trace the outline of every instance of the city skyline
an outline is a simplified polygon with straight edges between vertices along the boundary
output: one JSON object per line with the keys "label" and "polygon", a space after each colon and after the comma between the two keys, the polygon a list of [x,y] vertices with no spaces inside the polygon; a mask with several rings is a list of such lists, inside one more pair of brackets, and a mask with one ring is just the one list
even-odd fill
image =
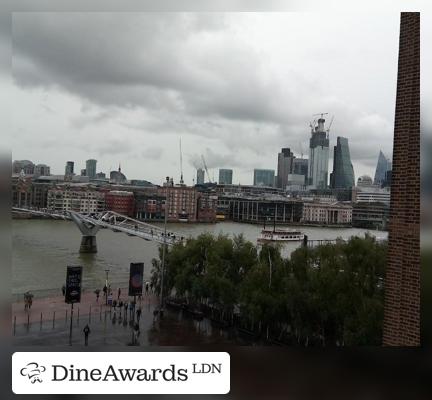
{"label": "city skyline", "polygon": [[[328,112],[335,117],[330,134],[330,146],[336,145],[336,136],[348,137],[351,144],[353,164],[358,174],[373,175],[376,151],[381,148],[387,154],[391,154],[392,117],[396,70],[398,18],[382,19],[368,16],[368,33],[350,30],[348,39],[340,38],[338,32],[344,29],[335,17],[324,27],[318,23],[322,17],[314,14],[182,14],[145,14],[112,16],[108,14],[48,15],[14,15],[13,48],[13,84],[11,88],[13,100],[23,105],[19,115],[13,114],[12,150],[14,159],[52,159],[50,163],[53,173],[64,169],[64,159],[74,159],[82,168],[89,155],[98,160],[98,172],[113,170],[123,161],[125,174],[132,179],[147,176],[150,181],[162,182],[165,176],[181,177],[177,137],[182,136],[185,183],[191,184],[203,153],[211,173],[225,167],[236,170],[235,183],[249,183],[252,169],[277,169],[274,153],[287,146],[298,158],[303,151],[307,157],[310,118],[314,113]],[[362,48],[369,47],[361,54],[368,71],[358,69],[357,55],[352,49],[351,42]],[[365,17],[347,15],[347,21],[361,27]],[[141,54],[151,54],[152,64],[140,59]],[[90,51],[95,42],[102,44],[95,55]],[[24,141],[33,150],[30,156],[22,145]],[[372,85],[368,75],[373,67],[375,80]],[[312,62],[317,56],[321,59],[319,66]],[[111,44],[104,42],[104,36],[110,38]],[[369,35],[377,36],[372,44]],[[129,45],[134,51],[124,52]]]}

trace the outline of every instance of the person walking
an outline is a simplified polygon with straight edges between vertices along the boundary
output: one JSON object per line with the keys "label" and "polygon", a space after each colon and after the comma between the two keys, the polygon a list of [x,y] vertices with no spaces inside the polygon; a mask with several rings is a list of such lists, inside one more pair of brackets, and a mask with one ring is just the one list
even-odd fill
{"label": "person walking", "polygon": [[96,289],[94,293],[96,294],[96,302],[98,303],[100,293],[100,289]]}
{"label": "person walking", "polygon": [[83,330],[85,339],[85,346],[88,346],[88,339],[90,332],[91,332],[89,327],[87,323]]}
{"label": "person walking", "polygon": [[142,313],[142,311],[141,307],[139,307],[136,312],[137,322],[138,323],[140,322],[140,318]]}
{"label": "person walking", "polygon": [[148,296],[149,292],[149,282],[146,282],[145,289],[146,296]]}
{"label": "person walking", "polygon": [[127,312],[128,308],[128,304],[125,300],[124,305],[124,319],[126,322],[127,318]]}
{"label": "person walking", "polygon": [[65,296],[66,292],[66,287],[63,283],[61,290],[62,290],[62,295]]}
{"label": "person walking", "polygon": [[121,295],[121,289],[119,286],[118,291],[118,295],[117,300],[119,300]]}
{"label": "person walking", "polygon": [[137,323],[135,323],[134,326],[133,337],[133,341],[132,345],[137,345],[138,343],[138,338],[140,334],[139,324]]}
{"label": "person walking", "polygon": [[129,315],[130,313],[129,319],[133,319],[134,315],[134,303],[132,300],[129,304]]}

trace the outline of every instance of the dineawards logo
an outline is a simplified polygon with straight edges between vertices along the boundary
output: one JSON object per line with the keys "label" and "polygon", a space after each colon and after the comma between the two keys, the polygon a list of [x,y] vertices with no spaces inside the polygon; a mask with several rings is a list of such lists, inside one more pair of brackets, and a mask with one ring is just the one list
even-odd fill
{"label": "dineawards logo", "polygon": [[12,388],[15,394],[158,394],[224,394],[230,391],[230,358],[228,353],[222,352],[58,352],[30,353],[18,352],[13,354],[12,361]]}
{"label": "dineawards logo", "polygon": [[46,371],[46,370],[45,366],[39,365],[38,363],[34,362],[29,362],[25,367],[20,370],[20,374],[23,376],[27,376],[28,378],[31,382],[33,384],[37,382],[42,382],[41,374]]}

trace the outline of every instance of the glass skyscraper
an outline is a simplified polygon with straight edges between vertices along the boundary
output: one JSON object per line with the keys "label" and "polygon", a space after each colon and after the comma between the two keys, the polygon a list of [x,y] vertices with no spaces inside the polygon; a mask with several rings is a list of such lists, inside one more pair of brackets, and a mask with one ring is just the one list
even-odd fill
{"label": "glass skyscraper", "polygon": [[322,117],[318,119],[318,123],[315,127],[311,126],[312,130],[311,133],[309,153],[308,178],[308,184],[320,189],[326,188],[328,184],[328,167],[329,145],[329,140],[328,133],[324,127],[325,119]]}
{"label": "glass skyscraper", "polygon": [[197,171],[197,175],[196,184],[204,184],[205,178],[205,172],[202,168],[198,168]]}
{"label": "glass skyscraper", "polygon": [[333,188],[341,188],[348,189],[354,186],[354,172],[350,157],[350,153],[348,143],[348,139],[343,137],[337,137],[337,144],[334,148],[333,167],[333,171],[330,177],[330,186]]}
{"label": "glass skyscraper", "polygon": [[282,148],[281,152],[278,153],[277,176],[277,187],[284,189],[286,188],[288,181],[288,175],[292,173],[294,156],[290,149],[291,148]]}
{"label": "glass skyscraper", "polygon": [[386,173],[392,169],[392,165],[391,161],[387,158],[381,150],[380,150],[374,179],[374,184],[377,185],[382,185],[386,180]]}
{"label": "glass skyscraper", "polygon": [[231,169],[219,169],[219,184],[227,184],[231,185],[232,184],[233,170]]}
{"label": "glass skyscraper", "polygon": [[264,169],[254,169],[254,176],[253,185],[256,186],[268,186],[272,187],[274,186],[275,176],[275,172],[274,170]]}
{"label": "glass skyscraper", "polygon": [[93,159],[90,159],[86,161],[86,174],[90,179],[94,179],[96,176],[96,168],[97,160]]}

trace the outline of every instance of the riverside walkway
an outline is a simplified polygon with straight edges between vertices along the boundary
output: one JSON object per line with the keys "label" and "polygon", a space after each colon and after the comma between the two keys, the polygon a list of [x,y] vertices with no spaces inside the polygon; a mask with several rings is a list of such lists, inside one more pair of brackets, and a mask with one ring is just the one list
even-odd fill
{"label": "riverside walkway", "polygon": [[[159,307],[159,298],[151,293],[142,296],[141,301],[137,298],[136,310],[141,307],[142,312],[139,322],[140,334],[136,345],[143,346],[214,344],[233,344],[232,339],[228,337],[227,333],[213,328],[208,320],[198,321],[176,312],[165,309],[163,319],[155,318],[154,311]],[[24,300],[13,303],[12,308],[12,318],[13,344],[17,346],[69,346],[71,305],[64,303],[64,296],[54,296],[46,298],[34,298],[32,306],[29,311],[24,310]],[[108,345],[127,346],[132,345],[132,334],[134,323],[128,308],[126,315],[124,308],[107,306],[103,295],[96,302],[96,295],[91,291],[82,294],[81,302],[74,304],[72,324],[72,346],[84,346],[84,338],[83,329],[86,324],[90,326],[89,346],[104,346]],[[122,293],[120,300],[128,302],[134,299],[127,296],[127,288],[122,288]]]}

